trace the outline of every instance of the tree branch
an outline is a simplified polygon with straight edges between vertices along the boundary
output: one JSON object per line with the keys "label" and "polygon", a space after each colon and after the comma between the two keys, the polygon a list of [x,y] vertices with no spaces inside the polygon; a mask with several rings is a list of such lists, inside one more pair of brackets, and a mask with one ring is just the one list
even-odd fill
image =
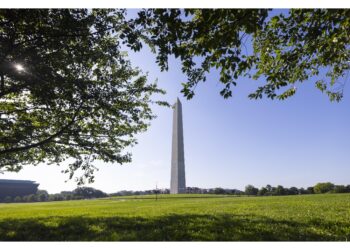
{"label": "tree branch", "polygon": [[2,73],[0,73],[1,75],[0,76],[1,80],[0,91],[1,95],[3,93],[5,88],[4,79],[4,74]]}
{"label": "tree branch", "polygon": [[22,151],[26,150],[43,145],[50,142],[51,141],[55,138],[59,136],[68,128],[75,123],[76,119],[77,116],[81,108],[83,103],[80,104],[80,105],[73,116],[71,121],[57,132],[51,135],[47,138],[39,142],[25,146],[14,148],[5,149],[1,151],[0,150],[0,155],[3,155],[9,153],[13,153]]}

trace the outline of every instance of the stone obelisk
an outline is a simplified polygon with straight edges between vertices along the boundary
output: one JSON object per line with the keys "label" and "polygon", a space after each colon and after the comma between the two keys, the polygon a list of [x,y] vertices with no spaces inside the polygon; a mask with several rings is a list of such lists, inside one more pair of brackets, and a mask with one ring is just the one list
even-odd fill
{"label": "stone obelisk", "polygon": [[183,132],[182,111],[182,106],[180,101],[177,97],[177,100],[173,107],[173,121],[172,144],[172,148],[171,171],[171,178],[170,193],[173,194],[186,193],[185,172],[184,148]]}

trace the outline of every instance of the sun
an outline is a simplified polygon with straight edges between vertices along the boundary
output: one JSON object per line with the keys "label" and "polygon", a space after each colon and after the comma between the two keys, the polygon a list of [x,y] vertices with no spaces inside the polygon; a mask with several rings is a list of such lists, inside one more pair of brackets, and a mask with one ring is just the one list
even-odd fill
{"label": "sun", "polygon": [[15,66],[16,70],[20,72],[24,71],[24,67],[20,64],[15,64]]}

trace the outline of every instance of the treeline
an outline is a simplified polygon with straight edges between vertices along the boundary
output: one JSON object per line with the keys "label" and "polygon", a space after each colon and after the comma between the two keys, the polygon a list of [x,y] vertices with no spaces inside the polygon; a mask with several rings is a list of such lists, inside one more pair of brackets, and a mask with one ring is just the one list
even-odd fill
{"label": "treeline", "polygon": [[153,189],[151,190],[137,191],[127,190],[123,190],[113,193],[109,194],[109,196],[125,196],[140,195],[144,195],[161,194],[169,194],[170,192],[170,190],[168,189]]}
{"label": "treeline", "polygon": [[[350,193],[350,185],[336,185],[329,182],[318,183],[314,186],[306,188],[302,188],[292,187],[288,188],[281,185],[274,187],[270,185],[266,185],[265,187],[257,188],[252,185],[247,185],[244,191],[236,189],[225,189],[220,187],[207,189],[195,187],[187,187],[186,192],[188,194],[214,194],[237,195],[260,196],[269,196],[292,195],[317,194],[328,193]],[[145,195],[164,194],[170,194],[170,189],[156,189],[141,191],[132,191],[124,190],[114,193],[108,194],[96,189],[89,187],[79,187],[72,191],[65,191],[55,194],[50,194],[44,190],[38,190],[38,193],[20,197],[6,197],[0,201],[1,202],[35,202],[56,201],[73,200],[90,199],[117,196]]]}
{"label": "treeline", "polygon": [[[236,189],[225,189],[220,187],[207,189],[203,188],[193,187],[187,187],[186,192],[188,194],[215,194],[238,195],[268,196],[291,195],[318,194],[325,193],[350,193],[350,185],[336,185],[327,181],[326,183],[318,183],[314,186],[305,188],[289,187],[291,188],[283,187],[281,184],[275,187],[270,185],[266,185],[265,187],[257,188],[252,185],[247,185],[243,191]],[[163,194],[169,194],[171,190],[167,189],[153,189],[155,190],[137,191],[131,191],[123,190],[109,195],[111,196],[123,196],[138,195]]]}
{"label": "treeline", "polygon": [[1,200],[1,202],[7,202],[5,203],[16,202],[37,202],[54,201],[75,200],[88,199],[108,197],[108,194],[105,193],[99,190],[89,187],[79,187],[72,191],[63,191],[59,193],[55,194],[50,194],[45,190],[38,190],[36,194],[33,194],[21,197],[19,196],[14,197],[8,196]]}
{"label": "treeline", "polygon": [[[228,194],[239,195],[244,194],[244,192],[237,189],[225,189],[218,187],[220,188],[213,188],[207,189],[195,187],[187,187],[186,189],[186,193],[189,194]],[[110,194],[110,196],[121,196],[142,195],[163,194],[170,194],[170,189],[151,189],[153,190],[137,191],[125,190],[119,191],[115,193]]]}
{"label": "treeline", "polygon": [[247,195],[269,196],[278,195],[296,195],[311,194],[334,193],[350,193],[350,185],[344,186],[346,185],[336,185],[329,182],[323,183],[318,183],[314,186],[306,188],[307,189],[302,188],[298,188],[294,187],[286,188],[281,185],[274,187],[270,185],[266,185],[266,186],[259,189],[251,185],[247,185],[245,188],[244,194]]}

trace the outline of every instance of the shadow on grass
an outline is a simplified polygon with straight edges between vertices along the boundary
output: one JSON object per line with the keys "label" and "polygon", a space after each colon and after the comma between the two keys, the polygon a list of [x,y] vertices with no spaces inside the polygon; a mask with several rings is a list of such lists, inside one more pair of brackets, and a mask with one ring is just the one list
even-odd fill
{"label": "shadow on grass", "polygon": [[50,217],[39,219],[9,219],[0,221],[0,240],[5,241],[96,241],[100,240],[107,241],[225,241],[320,241],[324,240],[331,241],[344,241],[350,238],[350,222],[338,223],[326,223],[321,220],[312,220],[307,223],[302,223],[283,220],[276,220],[269,218],[246,215],[242,216],[225,214],[215,215],[196,215],[188,214],[186,215],[173,215],[149,218],[137,217],[105,217],[101,218],[81,217]]}

